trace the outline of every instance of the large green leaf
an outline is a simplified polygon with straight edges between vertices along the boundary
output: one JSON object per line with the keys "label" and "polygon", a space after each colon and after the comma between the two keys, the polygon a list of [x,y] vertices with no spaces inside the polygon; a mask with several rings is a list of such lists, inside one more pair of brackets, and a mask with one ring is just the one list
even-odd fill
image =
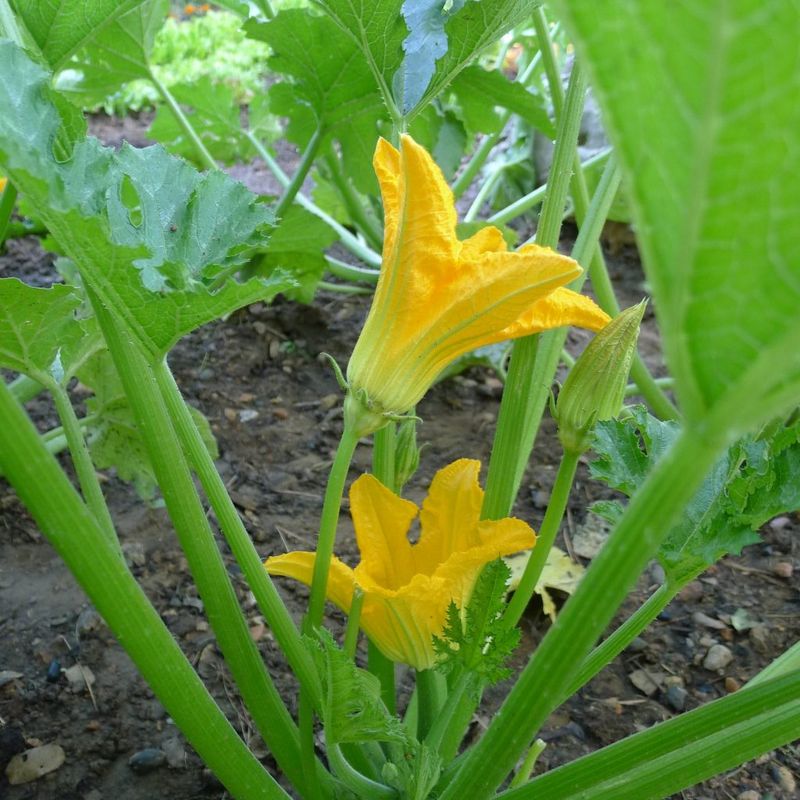
{"label": "large green leaf", "polygon": [[271,297],[295,283],[279,273],[266,280],[254,279],[242,284],[221,276],[235,271],[265,242],[272,216],[245,188],[220,172],[202,175],[158,146],[139,151],[127,146],[117,153],[92,139],[77,141],[71,159],[63,164],[55,158],[51,144],[62,123],[56,108],[49,99],[49,76],[12,43],[0,41],[0,164],[36,207],[59,246],[74,261],[87,288],[126,325],[131,334],[152,358],[161,358],[182,335],[245,304]]}
{"label": "large green leaf", "polygon": [[287,9],[270,22],[260,23],[251,20],[245,25],[249,35],[269,44],[273,51],[268,63],[274,72],[287,76],[288,81],[276,84],[269,91],[271,112],[290,117],[287,137],[304,147],[318,127],[328,133],[341,126],[347,126],[364,114],[375,118],[382,114],[382,103],[373,77],[364,63],[360,50],[351,39],[327,16],[312,14],[303,9]]}
{"label": "large green leaf", "polygon": [[687,419],[696,420],[724,400],[728,408],[723,412],[729,428],[750,426],[797,402],[800,386],[800,204],[800,150],[796,143],[800,122],[800,84],[797,59],[797,32],[800,28],[800,3],[752,0],[679,3],[577,0],[558,0],[580,55],[586,58],[610,134],[617,147],[630,185],[645,266],[651,283],[669,365],[676,378],[678,396]]}
{"label": "large green leaf", "polygon": [[73,287],[58,285],[47,288],[36,288],[29,286],[15,278],[0,279],[0,366],[23,373],[35,378],[47,377],[59,382],[63,372],[62,349],[75,346],[83,336],[83,331],[75,316],[75,310],[81,305],[81,298]]}
{"label": "large green leaf", "polygon": [[99,33],[115,19],[141,4],[143,0],[72,0],[12,0],[12,5],[44,57],[54,70],[60,68],[73,53]]}
{"label": "large green leaf", "polygon": [[543,96],[530,92],[520,83],[509,81],[500,71],[483,69],[480,65],[473,65],[463,70],[452,83],[452,89],[456,94],[465,124],[471,132],[494,133],[500,131],[502,124],[500,115],[495,109],[499,107],[505,108],[517,114],[540,131],[551,138],[555,136],[554,126],[547,113]]}
{"label": "large green leaf", "polygon": [[105,100],[127,82],[138,79],[147,79],[151,77],[150,56],[156,34],[164,23],[169,7],[169,0],[145,0],[125,14],[118,16],[95,35],[70,66],[81,73],[80,81],[70,83],[69,88],[87,105]]}

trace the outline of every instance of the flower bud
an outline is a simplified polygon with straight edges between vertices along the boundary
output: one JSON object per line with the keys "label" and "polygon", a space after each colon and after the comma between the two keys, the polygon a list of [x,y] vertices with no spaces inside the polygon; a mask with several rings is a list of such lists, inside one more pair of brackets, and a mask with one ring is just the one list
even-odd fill
{"label": "flower bud", "polygon": [[420,460],[420,449],[417,444],[416,432],[417,418],[409,417],[398,424],[395,443],[395,466],[394,471],[396,492],[400,493],[407,482],[418,469]]}
{"label": "flower bud", "polygon": [[632,361],[635,354],[640,324],[648,301],[644,301],[623,311],[598,333],[579,358],[570,372],[559,394],[555,410],[559,437],[566,452],[581,453],[587,450],[591,443],[591,432],[595,422],[615,417],[621,409]]}

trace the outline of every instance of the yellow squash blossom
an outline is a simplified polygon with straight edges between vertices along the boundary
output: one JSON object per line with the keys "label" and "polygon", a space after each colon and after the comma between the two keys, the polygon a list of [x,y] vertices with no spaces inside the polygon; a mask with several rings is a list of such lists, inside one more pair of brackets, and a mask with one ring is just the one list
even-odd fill
{"label": "yellow squash blossom", "polygon": [[[353,570],[334,556],[331,564],[327,592],[328,599],[348,613],[357,586],[365,595],[359,624],[379,649],[389,658],[421,670],[433,667],[436,657],[431,640],[443,630],[447,608],[452,600],[464,610],[483,566],[499,557],[533,547],[536,536],[526,523],[514,517],[493,521],[479,519],[484,494],[478,483],[480,461],[461,459],[440,470],[435,476],[421,510],[411,501],[398,497],[371,475],[360,476],[351,487],[350,504],[361,561]],[[271,574],[291,577],[310,585],[316,553],[294,552],[269,558],[264,565]],[[417,544],[410,544],[408,537],[410,526],[419,513],[421,533]]]}
{"label": "yellow squash blossom", "polygon": [[599,331],[610,318],[589,299],[564,287],[583,271],[575,260],[531,243],[510,253],[499,229],[488,226],[463,242],[456,237],[457,219],[453,195],[439,168],[425,149],[404,134],[399,151],[384,139],[379,140],[373,161],[384,203],[385,226],[382,269],[370,312],[346,370],[352,400],[376,415],[376,427],[380,427],[382,414],[403,414],[418,402],[442,370],[460,355],[482,346],[566,325],[575,325]]}

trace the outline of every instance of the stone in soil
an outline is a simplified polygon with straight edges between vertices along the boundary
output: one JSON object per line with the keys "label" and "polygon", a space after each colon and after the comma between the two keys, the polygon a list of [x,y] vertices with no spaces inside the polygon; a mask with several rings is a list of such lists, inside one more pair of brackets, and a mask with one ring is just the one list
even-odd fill
{"label": "stone in soil", "polygon": [[65,757],[64,751],[59,745],[51,743],[30,749],[16,755],[11,759],[6,769],[6,777],[11,785],[19,785],[34,781],[47,774],[56,770],[64,763]]}
{"label": "stone in soil", "polygon": [[711,646],[703,662],[704,668],[713,671],[723,669],[730,664],[733,659],[733,654],[729,648],[724,645],[716,644]]}
{"label": "stone in soil", "polygon": [[128,765],[132,771],[138,774],[146,774],[159,768],[167,762],[167,756],[162,750],[155,748],[146,748],[134,754],[129,760]]}

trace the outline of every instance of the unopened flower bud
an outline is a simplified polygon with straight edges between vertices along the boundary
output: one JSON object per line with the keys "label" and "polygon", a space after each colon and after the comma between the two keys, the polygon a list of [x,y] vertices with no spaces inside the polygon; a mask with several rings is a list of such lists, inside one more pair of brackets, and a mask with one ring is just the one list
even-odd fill
{"label": "unopened flower bud", "polygon": [[640,325],[646,306],[646,300],[623,311],[598,333],[579,358],[570,372],[559,394],[555,412],[558,425],[558,435],[566,452],[581,453],[587,450],[591,443],[591,431],[597,421],[614,418],[620,411],[623,403],[629,372],[636,348]]}

